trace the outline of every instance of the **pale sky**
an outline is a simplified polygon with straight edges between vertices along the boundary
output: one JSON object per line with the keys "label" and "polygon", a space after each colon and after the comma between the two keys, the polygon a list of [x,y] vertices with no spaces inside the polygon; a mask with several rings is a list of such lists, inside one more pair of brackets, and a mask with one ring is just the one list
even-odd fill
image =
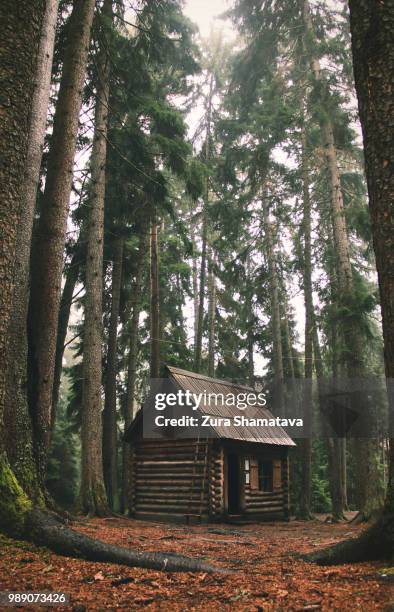
{"label": "pale sky", "polygon": [[228,9],[230,5],[230,0],[186,0],[184,9],[184,13],[198,26],[202,37],[206,37],[209,35],[211,28],[216,29],[231,30],[231,24],[220,19],[214,19],[217,17]]}

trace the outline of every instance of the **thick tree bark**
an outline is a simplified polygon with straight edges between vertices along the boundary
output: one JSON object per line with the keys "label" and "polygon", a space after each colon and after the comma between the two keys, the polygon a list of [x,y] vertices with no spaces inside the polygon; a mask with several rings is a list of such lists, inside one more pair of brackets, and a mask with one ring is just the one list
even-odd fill
{"label": "thick tree bark", "polygon": [[[325,152],[330,185],[331,215],[336,256],[339,297],[342,305],[348,306],[354,303],[354,295],[355,289],[350,254],[350,245],[344,210],[344,205],[334,135],[333,125],[329,115],[329,111],[325,108],[321,121],[321,134]],[[356,488],[359,494],[359,511],[362,518],[368,520],[379,505],[379,500],[376,494],[376,484],[379,480],[376,457],[377,446],[376,441],[366,437],[354,439]],[[367,378],[364,356],[364,345],[358,325],[349,317],[341,321],[341,334],[343,338],[344,346],[343,362],[346,366],[346,374],[351,380]],[[328,94],[327,85],[322,78],[319,60],[315,57],[312,49],[307,45],[311,71],[314,78],[317,91],[320,92],[320,102],[324,108],[326,104],[325,98]],[[314,27],[312,20],[309,0],[303,0],[303,14],[304,26],[310,40],[314,40],[315,36]],[[370,407],[365,402],[359,413],[359,421],[363,420],[364,431],[371,431],[371,420]]]}
{"label": "thick tree bark", "polygon": [[[0,121],[0,204],[1,232],[0,251],[0,479],[0,524],[11,528],[25,508],[30,508],[31,502],[23,492],[10,466],[7,455],[6,434],[22,432],[21,442],[26,444],[22,457],[14,456],[10,457],[33,497],[39,490],[32,451],[31,426],[25,403],[15,412],[11,410],[4,412],[7,392],[7,377],[10,372],[16,372],[21,379],[26,380],[26,362],[17,370],[18,364],[11,363],[12,351],[10,344],[10,320],[13,313],[17,248],[19,225],[22,218],[27,184],[23,181],[26,174],[26,163],[34,157],[35,152],[29,145],[30,128],[32,120],[32,100],[36,98],[35,86],[40,48],[41,30],[45,15],[46,3],[42,1],[20,4],[6,0],[0,4],[0,18],[2,25],[2,44],[0,50],[0,78],[1,82]],[[19,440],[16,444],[19,451]]]}
{"label": "thick tree bark", "polygon": [[208,376],[215,377],[215,326],[216,304],[216,284],[214,270],[213,251],[211,248],[208,281]]}
{"label": "thick tree bark", "polygon": [[[349,0],[350,9],[354,74],[364,141],[366,171],[375,255],[378,274],[383,326],[386,376],[388,380],[391,436],[394,431],[394,390],[392,381],[394,377],[394,215],[393,207],[394,189],[394,142],[393,131],[388,127],[393,125],[394,115],[394,100],[392,95],[394,74],[394,50],[392,42],[392,34],[394,26],[394,7],[392,2],[368,2],[364,0],[357,2]],[[394,497],[393,464],[391,463],[388,500],[394,513]],[[391,461],[393,458],[393,444],[391,444]]]}
{"label": "thick tree bark", "polygon": [[116,396],[117,360],[117,334],[119,315],[120,298],[122,282],[122,273],[124,242],[124,237],[122,235],[116,239],[114,246],[114,252],[112,276],[112,289],[111,312],[109,327],[109,331],[105,380],[105,399],[103,415],[103,466],[104,480],[107,494],[108,502],[111,508],[114,509],[117,497],[118,490],[117,465],[118,460],[117,443],[117,407]]}
{"label": "thick tree bark", "polygon": [[67,334],[70,315],[75,287],[78,279],[82,257],[82,250],[81,245],[77,242],[73,256],[65,274],[65,280],[60,303],[57,334],[55,363],[54,378],[52,397],[52,404],[51,427],[53,431],[55,423],[57,406],[59,399],[63,360],[64,351]]}
{"label": "thick tree bark", "polygon": [[302,442],[302,467],[300,513],[300,517],[306,520],[311,519],[311,473],[312,445],[311,432],[313,403],[312,392],[313,360],[313,345],[314,311],[312,285],[312,259],[311,236],[311,211],[309,171],[307,158],[306,137],[305,127],[303,127],[302,136],[302,172],[303,194],[303,235],[304,241],[303,264],[303,281],[305,316],[305,330],[304,353],[305,360],[304,371],[305,384],[303,397],[304,415],[304,438]]}
{"label": "thick tree bark", "polygon": [[[24,190],[23,180],[28,153],[28,143],[31,109],[31,102],[33,97],[42,24],[44,19],[46,3],[42,1],[20,5],[7,0],[0,5],[3,39],[0,51],[0,75],[2,88],[0,122],[0,150],[2,162],[0,172],[0,213],[2,224],[0,251],[0,281],[1,285],[0,298],[0,426],[2,428],[6,389],[7,360],[9,341],[9,326],[13,303],[15,260],[18,224],[20,219]],[[0,445],[4,442],[3,431],[0,431]]]}
{"label": "thick tree bark", "polygon": [[39,468],[40,481],[44,482],[51,427],[51,411],[58,317],[60,299],[66,226],[71,188],[79,118],[95,0],[75,0],[72,13],[70,18],[68,44],[65,54],[61,81],[55,115],[41,215],[38,224],[32,266],[32,278],[29,311],[29,403],[33,420],[35,453]]}
{"label": "thick tree bark", "polygon": [[274,392],[274,400],[275,412],[277,416],[283,415],[284,407],[284,377],[282,348],[281,327],[281,322],[279,298],[279,287],[277,267],[275,258],[273,232],[272,226],[269,218],[268,205],[263,201],[262,206],[265,237],[265,250],[269,273],[269,278],[271,305],[271,324],[273,344]]}
{"label": "thick tree bark", "polygon": [[31,445],[31,423],[28,411],[27,384],[27,322],[30,251],[33,222],[47,115],[58,4],[58,0],[51,0],[47,3],[43,20],[38,54],[37,69],[35,77],[36,84],[32,98],[28,148],[24,171],[21,196],[20,219],[18,226],[15,257],[13,304],[9,335],[6,404],[4,419],[7,423],[7,454],[12,467],[21,485],[35,498],[38,494],[38,483],[32,480],[35,471],[32,467],[33,455]]}
{"label": "thick tree bark", "polygon": [[151,352],[151,357],[150,372],[151,378],[159,378],[160,372],[160,308],[159,285],[159,273],[158,250],[158,226],[154,220],[151,224],[150,241],[150,318]]}
{"label": "thick tree bark", "polygon": [[[104,515],[108,512],[107,501],[103,477],[102,450],[102,418],[101,413],[102,399],[102,343],[103,339],[102,318],[103,266],[105,182],[106,177],[105,173],[107,144],[109,85],[109,61],[108,50],[104,46],[99,53],[95,115],[95,129],[91,161],[91,191],[89,202],[87,225],[86,282],[83,360],[82,420],[81,425],[81,459],[82,469],[79,502],[79,509],[84,513]],[[106,0],[103,9],[102,19],[112,16],[112,0]]]}

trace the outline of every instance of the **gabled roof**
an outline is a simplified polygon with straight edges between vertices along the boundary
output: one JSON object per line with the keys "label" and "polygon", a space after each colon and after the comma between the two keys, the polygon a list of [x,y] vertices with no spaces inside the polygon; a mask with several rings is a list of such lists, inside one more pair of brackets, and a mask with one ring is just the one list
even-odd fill
{"label": "gabled roof", "polygon": [[[216,394],[219,398],[222,393],[224,396],[232,394],[236,396],[240,394],[256,393],[254,388],[217,379],[171,366],[167,366],[168,373],[180,389],[194,393]],[[234,425],[228,426],[219,425],[212,427],[220,438],[276,445],[295,446],[294,442],[282,427],[276,425],[263,427]],[[216,417],[231,418],[243,415],[249,419],[259,418],[264,419],[274,419],[273,415],[266,407],[249,405],[245,410],[241,410],[235,406],[231,406],[218,402],[216,406],[212,404],[206,405],[200,404],[199,409],[200,414],[206,414]]]}
{"label": "gabled roof", "polygon": [[[242,394],[244,399],[248,393],[257,393],[253,388],[210,377],[171,366],[166,366],[169,377],[178,389],[198,394],[215,394],[219,399],[221,395],[227,397],[231,394],[235,396]],[[295,446],[294,442],[282,427],[277,425],[260,427],[248,425],[238,425],[232,424],[228,426],[218,424],[210,426],[219,438],[274,445],[287,446]],[[273,415],[266,407],[249,405],[243,411],[236,407],[227,405],[219,400],[216,404],[211,403],[208,405],[200,404],[198,410],[200,414],[214,417],[231,418],[244,415],[248,419],[274,419]],[[141,408],[125,434],[125,440],[130,441],[132,433],[137,423],[141,418],[143,410]]]}

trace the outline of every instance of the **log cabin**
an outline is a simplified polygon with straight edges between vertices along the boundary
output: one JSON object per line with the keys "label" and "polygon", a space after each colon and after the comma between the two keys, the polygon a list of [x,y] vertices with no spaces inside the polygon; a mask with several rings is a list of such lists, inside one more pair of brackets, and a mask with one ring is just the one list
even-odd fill
{"label": "log cabin", "polygon": [[[289,520],[289,448],[296,445],[281,426],[262,427],[236,425],[226,426],[219,424],[211,427],[210,436],[190,438],[165,437],[150,439],[146,438],[142,422],[145,403],[125,433],[125,441],[131,445],[129,512],[135,518],[176,522],[239,521],[254,521],[268,519]],[[175,388],[194,393],[214,393],[220,395],[257,393],[252,388],[216,379],[173,367],[167,366],[167,374]],[[233,419],[240,412],[236,407],[227,405],[207,406],[199,404],[198,413]],[[273,417],[267,408],[259,406],[249,406],[248,414],[269,419]]]}

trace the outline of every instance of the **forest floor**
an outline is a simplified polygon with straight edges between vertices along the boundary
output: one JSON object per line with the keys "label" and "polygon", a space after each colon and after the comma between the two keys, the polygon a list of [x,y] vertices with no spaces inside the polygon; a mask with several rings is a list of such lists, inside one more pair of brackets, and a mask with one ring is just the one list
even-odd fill
{"label": "forest floor", "polygon": [[[200,611],[232,611],[259,612],[289,610],[332,610],[349,611],[394,610],[394,572],[381,563],[367,563],[327,567],[320,567],[292,558],[292,553],[312,551],[358,534],[361,528],[350,523],[334,525],[322,522],[322,516],[311,522],[270,523],[239,525],[168,525],[119,518],[86,520],[74,527],[90,536],[111,543],[144,551],[174,552],[205,559],[220,567],[232,569],[233,573],[227,575],[198,573],[170,573],[69,559],[29,545],[0,537],[0,590],[36,591],[56,591],[71,594],[71,605],[53,609],[80,612],[93,610]],[[24,606],[23,610],[38,610],[37,606]]]}

